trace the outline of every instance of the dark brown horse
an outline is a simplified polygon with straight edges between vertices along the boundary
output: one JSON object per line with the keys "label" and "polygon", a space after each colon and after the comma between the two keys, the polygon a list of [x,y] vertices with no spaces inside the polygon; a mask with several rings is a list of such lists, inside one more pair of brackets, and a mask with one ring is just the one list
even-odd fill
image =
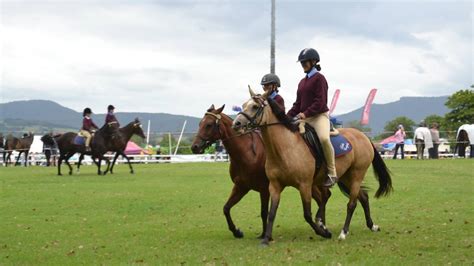
{"label": "dark brown horse", "polygon": [[[106,141],[109,137],[110,138],[116,129],[110,124],[106,124],[96,132],[91,142],[91,151],[86,153],[85,145],[77,145],[74,141],[78,133],[68,132],[63,134],[54,136],[54,138],[56,141],[60,154],[58,161],[58,175],[62,175],[61,170],[61,165],[63,160],[69,168],[69,175],[73,174],[72,173],[72,167],[68,161],[74,154],[79,153],[89,155],[94,159],[105,160],[107,164],[107,168],[103,174],[105,175],[109,170],[110,166],[110,161],[103,155],[107,152]],[[100,168],[100,164],[96,163],[98,167],[98,174],[101,175],[102,173]],[[47,141],[47,136],[44,140]]]}
{"label": "dark brown horse", "polygon": [[[134,174],[134,170],[127,155],[126,156],[125,151],[127,144],[133,135],[137,135],[144,139],[146,137],[143,131],[141,123],[137,117],[136,119],[128,124],[124,127],[120,128],[116,134],[106,141],[107,151],[112,152],[116,152],[110,168],[110,173],[113,174],[113,168],[118,157],[118,156],[122,155],[126,159],[130,169],[130,173]],[[84,157],[84,154],[81,154],[77,167],[78,172],[82,161]]]}
{"label": "dark brown horse", "polygon": [[8,163],[11,162],[11,155],[14,150],[18,151],[19,153],[15,163],[15,165],[19,165],[19,162],[21,154],[24,153],[24,166],[27,166],[28,160],[29,151],[32,144],[33,142],[34,136],[31,132],[28,134],[23,134],[25,135],[21,138],[17,138],[12,136],[8,136],[6,140],[4,149],[5,149],[4,153],[3,154],[3,160],[5,164],[5,166],[8,166]]}
{"label": "dark brown horse", "polygon": [[204,150],[217,140],[221,139],[230,156],[230,165],[229,169],[231,178],[234,185],[231,193],[227,201],[224,206],[223,211],[226,218],[229,230],[233,233],[234,237],[239,238],[243,238],[243,232],[236,227],[230,215],[231,208],[235,205],[251,190],[258,191],[260,195],[262,228],[261,239],[264,235],[267,221],[269,196],[268,185],[269,183],[265,173],[265,154],[262,140],[259,134],[255,132],[249,132],[245,134],[238,134],[231,128],[232,124],[232,119],[223,113],[224,106],[216,110],[213,104],[206,112],[199,125],[199,131],[192,144],[192,151],[196,154],[202,154]]}

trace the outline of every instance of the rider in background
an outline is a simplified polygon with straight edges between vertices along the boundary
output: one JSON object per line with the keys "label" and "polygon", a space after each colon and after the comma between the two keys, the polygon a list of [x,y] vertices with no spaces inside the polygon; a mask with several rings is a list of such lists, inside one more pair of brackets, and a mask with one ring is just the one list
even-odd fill
{"label": "rider in background", "polygon": [[91,118],[92,110],[89,108],[85,108],[83,112],[83,123],[82,127],[80,131],[80,134],[86,138],[85,144],[86,150],[86,151],[90,151],[90,143],[92,138],[92,134],[98,129],[97,125],[93,122]]}
{"label": "rider in background", "polygon": [[283,112],[285,112],[285,106],[283,97],[278,94],[278,89],[281,85],[279,77],[275,74],[271,73],[267,74],[262,77],[261,84],[265,92],[269,91],[271,92],[269,96],[269,98],[273,99],[280,107]]}
{"label": "rider in background", "polygon": [[115,116],[114,112],[115,108],[113,105],[109,105],[107,109],[107,114],[105,118],[105,122],[106,124],[115,123],[117,128],[121,126],[120,125],[119,122]]}
{"label": "rider in background", "polygon": [[330,123],[327,103],[328,85],[324,76],[319,71],[321,70],[320,63],[320,57],[317,51],[311,48],[306,48],[300,52],[298,59],[306,75],[299,83],[297,93],[297,98],[291,109],[288,113],[288,116],[303,120],[314,128],[318,135],[320,141],[322,145],[327,166],[328,173],[328,177],[323,185],[327,187],[333,186],[338,181],[335,164],[335,155],[333,147],[330,140]]}

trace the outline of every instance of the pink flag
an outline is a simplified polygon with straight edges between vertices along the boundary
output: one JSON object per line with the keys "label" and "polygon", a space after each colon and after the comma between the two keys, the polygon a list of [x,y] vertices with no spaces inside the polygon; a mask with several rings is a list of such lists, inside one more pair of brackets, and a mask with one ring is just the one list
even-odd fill
{"label": "pink flag", "polygon": [[330,114],[334,111],[335,108],[339,97],[340,91],[341,90],[337,89],[334,94],[332,99],[329,111],[329,115]]}
{"label": "pink flag", "polygon": [[375,96],[377,89],[376,90],[375,88],[371,90],[367,98],[363,111],[361,121],[360,120],[361,125],[366,125],[369,123],[369,119],[371,106]]}
{"label": "pink flag", "polygon": [[380,142],[381,145],[389,143],[396,143],[398,142],[396,137],[394,136],[396,135],[393,135],[385,139]]}

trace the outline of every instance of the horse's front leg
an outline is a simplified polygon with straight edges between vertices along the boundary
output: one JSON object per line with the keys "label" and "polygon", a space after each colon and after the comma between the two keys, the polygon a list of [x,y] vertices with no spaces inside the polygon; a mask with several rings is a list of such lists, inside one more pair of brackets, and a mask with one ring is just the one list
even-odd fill
{"label": "horse's front leg", "polygon": [[262,232],[260,236],[257,238],[262,239],[263,239],[265,235],[265,231],[267,226],[268,215],[269,205],[269,201],[270,197],[268,189],[263,190],[265,191],[260,192],[261,213],[262,227]]}
{"label": "horse's front leg", "polygon": [[247,194],[249,190],[245,188],[239,187],[238,185],[234,184],[234,186],[228,200],[224,206],[223,209],[224,215],[225,215],[229,230],[233,233],[234,237],[238,238],[242,238],[244,236],[242,232],[237,228],[236,227],[231,217],[230,211],[232,207],[236,204]]}

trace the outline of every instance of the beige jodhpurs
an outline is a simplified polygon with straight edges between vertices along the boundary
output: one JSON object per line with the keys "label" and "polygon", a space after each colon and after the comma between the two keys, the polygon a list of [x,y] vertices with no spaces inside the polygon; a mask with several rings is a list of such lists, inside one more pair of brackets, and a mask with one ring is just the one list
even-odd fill
{"label": "beige jodhpurs", "polygon": [[332,177],[337,177],[336,169],[335,164],[335,155],[333,147],[330,140],[330,123],[328,111],[305,119],[305,122],[309,124],[314,128],[318,135],[320,141],[322,145],[325,158],[327,163],[328,175]]}
{"label": "beige jodhpurs", "polygon": [[92,136],[90,132],[85,130],[80,130],[80,134],[84,137],[86,138],[85,145],[87,147],[91,146],[90,145],[91,140]]}

